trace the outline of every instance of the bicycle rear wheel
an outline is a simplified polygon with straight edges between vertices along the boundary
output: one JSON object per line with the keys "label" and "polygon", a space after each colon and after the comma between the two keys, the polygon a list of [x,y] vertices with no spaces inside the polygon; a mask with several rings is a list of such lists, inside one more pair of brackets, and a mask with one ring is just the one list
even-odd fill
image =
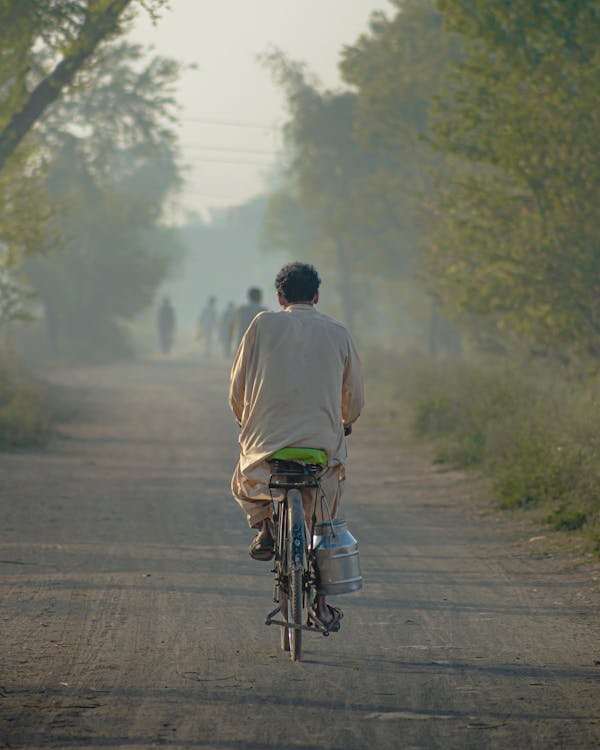
{"label": "bicycle rear wheel", "polygon": [[300,491],[292,488],[288,493],[288,548],[287,552],[288,560],[288,594],[287,607],[289,628],[287,628],[291,659],[295,661],[300,660],[302,639],[303,609],[303,592],[302,587],[303,575],[306,564],[306,539],[303,504]]}
{"label": "bicycle rear wheel", "polygon": [[[276,601],[278,601],[280,614],[286,623],[290,623],[289,602],[288,557],[287,549],[288,529],[288,523],[287,502],[278,504],[275,515],[277,533],[274,570],[278,584]],[[286,625],[280,627],[280,646],[283,651],[290,652],[290,628]]]}

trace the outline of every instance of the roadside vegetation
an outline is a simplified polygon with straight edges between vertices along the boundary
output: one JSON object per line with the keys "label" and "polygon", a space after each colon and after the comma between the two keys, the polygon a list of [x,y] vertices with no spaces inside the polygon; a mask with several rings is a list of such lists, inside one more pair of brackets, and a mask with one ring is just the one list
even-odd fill
{"label": "roadside vegetation", "polygon": [[66,419],[66,414],[58,394],[47,385],[36,380],[30,375],[13,359],[0,354],[0,449],[10,449],[41,446],[49,440],[59,419]]}
{"label": "roadside vegetation", "polygon": [[393,410],[393,424],[407,438],[424,444],[435,463],[442,468],[467,470],[488,479],[490,490],[498,507],[505,510],[522,509],[530,512],[549,529],[562,532],[577,531],[588,549],[600,553],[600,390],[596,382],[573,379],[565,368],[550,368],[548,363],[532,360],[517,365],[499,357],[478,357],[459,360],[388,356],[382,365],[379,354],[380,363],[371,376],[376,383],[384,382]]}
{"label": "roadside vegetation", "polygon": [[164,207],[182,182],[176,162],[175,87],[181,65],[171,60],[146,55],[141,47],[122,40],[130,21],[137,12],[159,13],[165,0],[87,0],[75,3],[70,0],[35,0],[25,3],[0,3],[0,177],[0,358],[0,449],[43,445],[70,410],[59,390],[38,379],[23,365],[24,357],[39,371],[45,362],[101,361],[129,354],[128,322],[152,303],[157,290],[180,256],[179,232],[164,219]]}

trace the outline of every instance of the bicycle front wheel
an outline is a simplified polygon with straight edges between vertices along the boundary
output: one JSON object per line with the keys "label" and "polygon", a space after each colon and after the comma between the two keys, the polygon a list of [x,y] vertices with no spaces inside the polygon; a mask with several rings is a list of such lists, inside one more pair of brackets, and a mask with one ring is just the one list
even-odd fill
{"label": "bicycle front wheel", "polygon": [[293,661],[300,660],[301,653],[303,614],[303,592],[302,587],[304,570],[306,565],[306,539],[303,504],[300,491],[293,489],[288,492],[288,576],[289,589],[287,607],[288,612],[290,656]]}

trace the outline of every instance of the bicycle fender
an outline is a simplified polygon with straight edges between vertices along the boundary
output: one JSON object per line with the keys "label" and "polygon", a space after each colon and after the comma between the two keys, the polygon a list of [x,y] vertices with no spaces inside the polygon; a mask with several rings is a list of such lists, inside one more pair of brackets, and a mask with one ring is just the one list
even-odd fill
{"label": "bicycle fender", "polygon": [[296,571],[304,568],[306,564],[305,522],[301,494],[296,490],[291,490],[288,496],[290,515],[290,528],[288,540],[289,548],[289,562],[291,570]]}

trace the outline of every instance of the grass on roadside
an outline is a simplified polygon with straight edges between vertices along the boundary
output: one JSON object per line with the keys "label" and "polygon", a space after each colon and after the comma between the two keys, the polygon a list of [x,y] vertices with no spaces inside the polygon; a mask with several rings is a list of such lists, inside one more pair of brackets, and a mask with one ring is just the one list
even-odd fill
{"label": "grass on roadside", "polygon": [[384,370],[394,373],[396,398],[410,408],[409,429],[414,437],[433,443],[435,462],[454,468],[477,469],[489,477],[500,508],[535,508],[551,528],[560,531],[582,530],[592,541],[592,546],[600,552],[600,394],[597,384],[589,381],[574,383],[547,368],[531,364],[526,368],[505,361],[481,362],[435,361],[414,357],[403,357],[387,364]]}
{"label": "grass on roadside", "polygon": [[0,450],[43,446],[53,434],[57,422],[67,417],[66,404],[52,388],[36,379],[26,371],[13,353],[11,356],[0,356]]}

